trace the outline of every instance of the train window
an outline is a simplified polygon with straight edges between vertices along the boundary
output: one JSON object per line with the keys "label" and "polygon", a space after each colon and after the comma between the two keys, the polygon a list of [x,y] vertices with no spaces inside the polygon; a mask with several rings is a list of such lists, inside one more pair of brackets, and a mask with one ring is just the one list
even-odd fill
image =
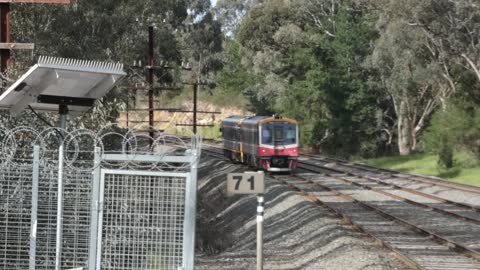
{"label": "train window", "polygon": [[287,124],[285,128],[285,143],[288,144],[295,144],[296,142],[296,126],[292,124]]}
{"label": "train window", "polygon": [[262,125],[262,130],[261,134],[262,138],[262,144],[271,144],[272,142],[272,125],[269,123]]}
{"label": "train window", "polygon": [[283,126],[276,123],[276,125],[274,127],[274,139],[276,143],[283,143],[284,139],[284,133]]}
{"label": "train window", "polygon": [[273,123],[269,123],[262,125],[262,144],[271,144],[280,145],[297,144],[297,126],[294,124],[286,122],[275,122]]}

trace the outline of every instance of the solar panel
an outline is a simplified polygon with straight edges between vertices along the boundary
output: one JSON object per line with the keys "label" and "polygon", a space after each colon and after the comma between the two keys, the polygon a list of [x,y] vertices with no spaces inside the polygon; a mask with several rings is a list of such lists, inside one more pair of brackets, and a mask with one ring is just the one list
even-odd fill
{"label": "solar panel", "polygon": [[117,63],[103,62],[51,57],[47,57],[41,56],[37,64],[33,66],[18,80],[3,93],[0,97],[0,108],[8,109],[13,116],[17,115],[29,105],[36,110],[47,111],[58,111],[59,104],[67,104],[70,112],[80,112],[88,110],[93,104],[94,101],[102,97],[116,85],[126,74],[123,70],[123,64]]}

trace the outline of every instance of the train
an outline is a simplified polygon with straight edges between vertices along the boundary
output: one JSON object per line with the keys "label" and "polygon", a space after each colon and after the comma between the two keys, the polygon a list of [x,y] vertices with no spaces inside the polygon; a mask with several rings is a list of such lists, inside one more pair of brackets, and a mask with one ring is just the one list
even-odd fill
{"label": "train", "polygon": [[223,140],[224,155],[232,161],[239,162],[263,170],[273,172],[286,172],[296,170],[299,154],[299,133],[298,122],[292,119],[275,116],[254,116],[250,117],[244,116],[231,116],[224,119],[221,124],[221,129]]}

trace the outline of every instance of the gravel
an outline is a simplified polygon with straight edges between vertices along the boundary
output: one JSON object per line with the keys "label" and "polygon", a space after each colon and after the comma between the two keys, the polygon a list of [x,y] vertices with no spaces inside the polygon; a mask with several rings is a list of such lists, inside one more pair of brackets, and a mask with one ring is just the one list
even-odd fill
{"label": "gravel", "polygon": [[[307,199],[267,176],[265,198],[266,202],[264,230],[264,269],[403,269],[407,267],[399,262],[390,251],[379,246],[372,239],[344,224],[327,210],[311,203]],[[241,195],[226,197],[226,174],[232,172],[240,172],[248,169],[239,165],[233,165],[219,160],[204,158],[199,171],[199,204],[197,226],[197,244],[196,269],[256,269],[256,200],[254,196]]]}

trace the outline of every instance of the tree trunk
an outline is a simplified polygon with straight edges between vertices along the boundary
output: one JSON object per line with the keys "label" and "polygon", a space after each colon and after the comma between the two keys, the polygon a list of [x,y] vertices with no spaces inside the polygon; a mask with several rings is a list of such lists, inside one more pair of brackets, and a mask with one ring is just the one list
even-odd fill
{"label": "tree trunk", "polygon": [[400,103],[398,114],[398,142],[399,154],[402,156],[408,155],[411,153],[413,144],[412,136],[413,132],[412,128],[411,119],[409,115],[407,106],[406,102],[402,100]]}
{"label": "tree trunk", "polygon": [[476,75],[478,80],[480,81],[480,71],[477,67],[475,63],[465,54],[460,55],[465,59],[466,59],[467,62],[470,66],[472,70],[475,74]]}

